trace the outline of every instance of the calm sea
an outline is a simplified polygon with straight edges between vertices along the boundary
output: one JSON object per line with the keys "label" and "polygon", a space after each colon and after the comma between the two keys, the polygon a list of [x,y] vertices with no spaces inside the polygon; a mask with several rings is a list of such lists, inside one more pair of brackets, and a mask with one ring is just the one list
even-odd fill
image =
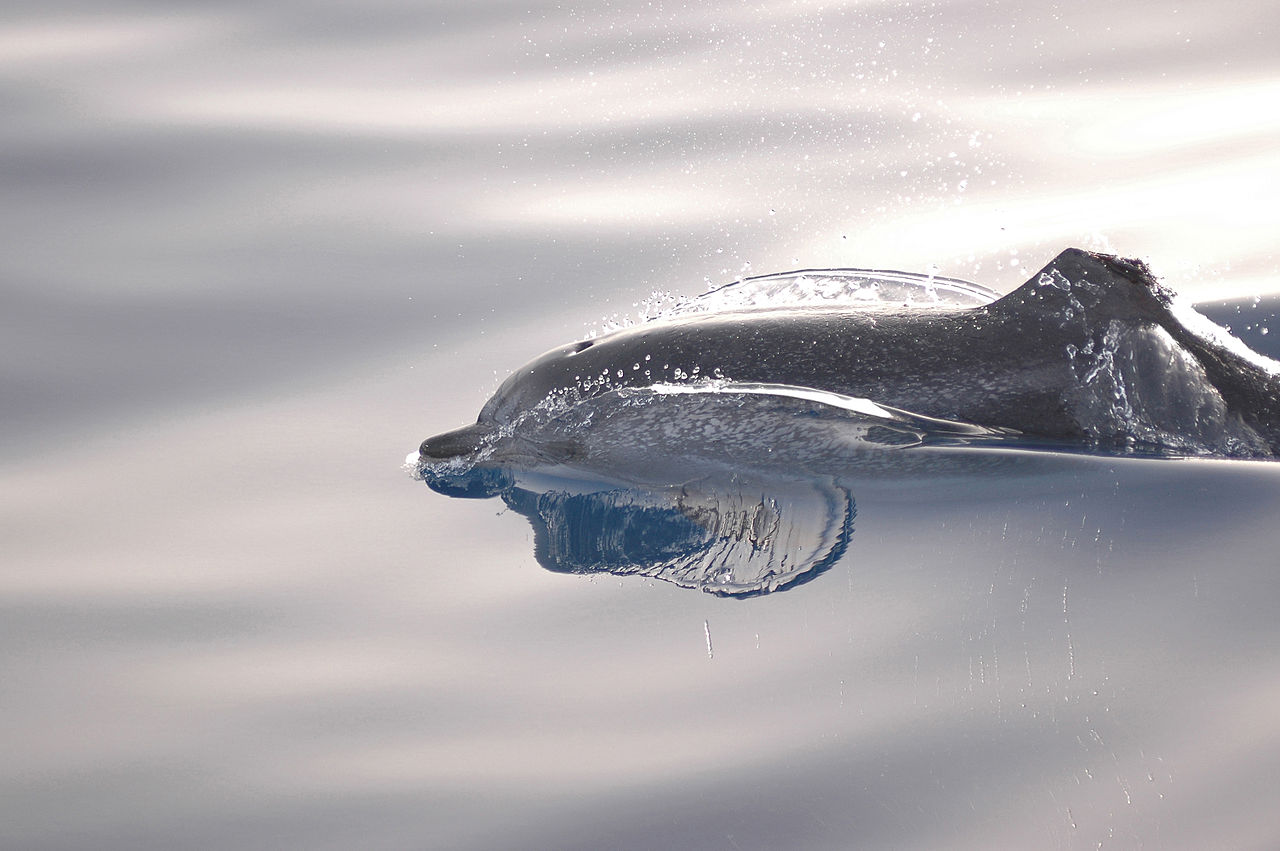
{"label": "calm sea", "polygon": [[446,500],[406,476],[400,463],[426,436],[470,422],[499,379],[537,352],[631,316],[654,291],[691,295],[742,275],[834,265],[934,271],[1009,291],[1067,245],[1144,257],[1169,285],[1203,302],[1245,298],[1219,314],[1263,347],[1280,333],[1248,298],[1279,291],[1280,7],[1270,3],[1020,2],[471,2],[77,3],[9,2],[0,27],[0,848],[21,849],[706,849],[1273,848],[1280,844],[1279,464],[1079,458],[1038,473],[916,481],[860,489],[849,551],[828,573],[796,589],[748,600],[723,599],[647,579],[556,575],[537,566],[529,523],[496,501]]}

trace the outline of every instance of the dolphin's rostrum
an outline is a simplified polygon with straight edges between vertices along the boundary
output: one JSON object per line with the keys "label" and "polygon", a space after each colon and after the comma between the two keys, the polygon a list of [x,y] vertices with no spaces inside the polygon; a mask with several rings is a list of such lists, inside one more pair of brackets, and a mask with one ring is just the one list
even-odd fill
{"label": "dolphin's rostrum", "polygon": [[1280,365],[1252,352],[1221,329],[1177,303],[1142,262],[1069,248],[1014,292],[980,306],[931,309],[871,310],[856,304],[731,309],[671,316],[552,350],[513,373],[484,406],[475,424],[425,440],[419,451],[422,463],[474,458],[502,438],[510,437],[521,417],[540,406],[569,405],[628,388],[658,387],[741,386],[798,388],[979,429],[1108,451],[1145,451],[1246,458],[1273,457],[1280,452]]}

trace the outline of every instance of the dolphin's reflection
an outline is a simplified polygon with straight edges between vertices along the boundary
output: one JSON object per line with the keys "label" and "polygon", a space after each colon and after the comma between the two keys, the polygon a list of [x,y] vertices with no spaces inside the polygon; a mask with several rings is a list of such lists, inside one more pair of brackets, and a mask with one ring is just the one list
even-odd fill
{"label": "dolphin's reflection", "polygon": [[724,596],[749,597],[789,588],[816,578],[849,553],[856,511],[852,482],[913,470],[930,474],[973,471],[996,460],[992,455],[954,453],[1005,436],[878,409],[878,413],[834,408],[822,400],[754,392],[665,393],[626,389],[524,421],[479,461],[461,464],[418,458],[417,472],[433,490],[450,496],[469,498],[497,497],[529,521],[534,531],[536,560],[546,569],[563,573],[646,576]]}
{"label": "dolphin's reflection", "polygon": [[544,568],[558,572],[648,576],[719,595],[743,597],[768,593],[812,580],[835,564],[848,550],[856,511],[853,496],[848,489],[829,483],[805,482],[776,483],[773,491],[747,490],[745,482],[709,482],[662,491],[632,487],[581,493],[552,490],[539,492],[513,487],[501,495],[506,504],[530,520],[535,536],[535,558]]}

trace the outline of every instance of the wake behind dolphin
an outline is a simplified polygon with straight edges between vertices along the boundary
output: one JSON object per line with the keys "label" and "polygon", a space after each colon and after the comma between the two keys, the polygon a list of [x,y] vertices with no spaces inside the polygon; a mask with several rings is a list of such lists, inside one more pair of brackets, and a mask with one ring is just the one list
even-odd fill
{"label": "wake behind dolphin", "polygon": [[[421,463],[526,457],[561,457],[574,451],[544,429],[531,428],[536,413],[562,417],[582,402],[626,390],[671,393],[734,391],[788,393],[861,408],[868,416],[920,425],[922,438],[958,433],[1037,440],[1089,449],[1245,458],[1271,458],[1280,452],[1280,365],[1251,351],[1225,331],[1177,302],[1140,261],[1068,249],[1015,291],[1001,298],[963,282],[897,273],[860,273],[884,288],[899,287],[888,300],[829,299],[806,303],[736,304],[721,291],[648,323],[554,349],[513,373],[484,406],[475,424],[425,440],[420,449]],[[810,279],[839,278],[838,271],[805,273]]]}

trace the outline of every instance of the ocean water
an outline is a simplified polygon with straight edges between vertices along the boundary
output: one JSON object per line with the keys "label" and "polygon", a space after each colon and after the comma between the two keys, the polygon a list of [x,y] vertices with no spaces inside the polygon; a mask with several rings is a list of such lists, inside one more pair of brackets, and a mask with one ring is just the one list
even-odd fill
{"label": "ocean water", "polygon": [[406,475],[401,461],[424,437],[470,422],[503,376],[542,350],[636,316],[653,293],[694,294],[743,275],[837,266],[933,271],[1008,292],[1067,245],[1142,257],[1168,283],[1274,356],[1280,69],[1273,42],[1280,15],[1270,4],[775,3],[386,3],[9,4],[0,31],[0,549],[0,847],[25,849],[266,848],[1273,848],[1280,839],[1280,665],[1275,658],[1280,466],[1257,462],[1074,457],[987,474],[869,482],[855,490],[856,515],[846,554],[810,583],[750,600],[724,599],[648,578],[559,575],[538,566],[530,523],[497,501],[446,500]]}

